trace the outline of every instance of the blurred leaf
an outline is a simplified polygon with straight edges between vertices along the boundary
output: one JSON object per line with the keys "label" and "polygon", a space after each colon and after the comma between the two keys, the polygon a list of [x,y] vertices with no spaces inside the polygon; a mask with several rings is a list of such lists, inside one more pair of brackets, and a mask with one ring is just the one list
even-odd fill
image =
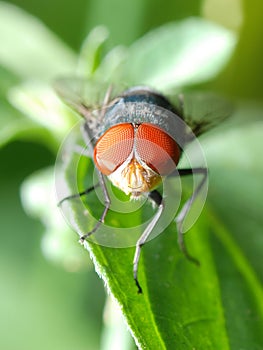
{"label": "blurred leaf", "polygon": [[49,169],[42,170],[30,175],[23,183],[21,187],[21,198],[25,211],[31,216],[40,219],[46,229],[45,234],[42,239],[42,249],[43,253],[47,259],[60,264],[68,271],[77,271],[83,266],[87,267],[89,262],[80,251],[80,247],[72,244],[72,242],[70,234],[71,230],[61,216],[57,204],[54,191],[54,168],[47,168]]}
{"label": "blurred leaf", "polygon": [[[47,84],[51,84],[52,79],[58,75],[75,70],[77,60],[73,52],[68,48],[35,18],[27,14],[20,9],[4,2],[0,2],[0,36],[1,40],[0,55],[0,92],[1,96],[0,119],[1,128],[0,137],[0,147],[15,139],[39,141],[44,143],[53,150],[57,150],[59,142],[72,123],[72,116],[66,114],[51,89]],[[21,82],[25,79],[33,79],[34,81]]]}
{"label": "blurred leaf", "polygon": [[28,78],[33,77],[34,79],[49,80],[60,74],[65,74],[75,69],[76,65],[76,58],[73,52],[65,45],[37,19],[17,7],[7,3],[0,2],[0,39],[1,43],[0,50],[0,64],[8,69],[14,74],[21,78]]}
{"label": "blurred leaf", "polygon": [[[212,132],[204,137],[202,144],[206,152],[208,164],[211,166],[210,177],[210,186],[211,200],[215,208],[224,218],[225,224],[230,228],[235,239],[238,243],[259,277],[263,282],[263,266],[260,262],[262,258],[263,244],[262,225],[263,227],[262,204],[263,182],[262,183],[263,165],[261,153],[262,148],[263,128],[262,115],[263,117],[263,104],[242,102],[234,117],[218,130],[218,133]],[[225,142],[221,142],[223,134]]]}
{"label": "blurred leaf", "polygon": [[[263,2],[260,0],[255,0],[252,7],[250,1],[246,0],[247,1],[241,1],[241,8],[242,6],[244,21],[240,33],[239,41],[234,54],[229,65],[222,75],[220,81],[216,82],[220,89],[224,89],[225,92],[231,95],[241,97],[245,99],[250,98],[259,98],[261,101],[263,97],[263,69],[262,65],[263,43],[262,39],[263,31],[262,20]],[[232,12],[231,17],[235,16]]]}
{"label": "blurred leaf", "polygon": [[1,99],[0,110],[0,147],[2,147],[8,143],[16,139],[40,141],[50,146],[52,150],[57,149],[57,141],[54,137],[49,131],[28,118],[10,105],[5,99]]}
{"label": "blurred leaf", "polygon": [[[57,152],[60,143],[66,132],[72,126],[74,119],[73,114],[67,112],[50,87],[46,86],[42,83],[31,82],[18,85],[14,87],[10,87],[6,93],[9,96],[1,98],[0,111],[0,147],[10,142],[18,139],[23,140],[30,140],[43,143],[54,152]],[[7,97],[9,101],[6,100]]]}
{"label": "blurred leaf", "polygon": [[6,97],[6,95],[9,89],[10,88],[20,82],[19,78],[14,74],[12,73],[7,69],[0,65],[0,96]]}
{"label": "blurred leaf", "polygon": [[104,311],[104,327],[102,335],[101,350],[110,350],[115,349],[124,350],[122,349],[129,350],[136,349],[132,338],[124,322],[123,316],[118,306],[114,301],[110,295],[108,295]]}
{"label": "blurred leaf", "polygon": [[145,1],[124,2],[120,0],[113,0],[110,2],[106,0],[101,0],[99,1],[91,1],[89,9],[87,13],[87,19],[86,26],[89,31],[94,27],[101,24],[109,28],[111,34],[109,40],[108,47],[112,47],[118,44],[126,45],[131,43],[140,35],[141,27],[145,25],[145,18],[144,13],[147,8]]}
{"label": "blurred leaf", "polygon": [[180,22],[167,24],[150,32],[133,44],[128,51],[127,60],[124,65],[122,79],[130,84],[146,84],[161,90],[166,90],[185,85],[200,83],[213,78],[221,71],[228,61],[235,47],[236,39],[234,33],[211,22],[196,18],[190,18]]}
{"label": "blurred leaf", "polygon": [[[235,30],[239,30],[242,24],[243,20],[243,8],[241,0],[223,0],[219,2],[215,0],[204,0],[202,4],[202,10],[201,10],[203,17],[214,22],[224,26],[224,27]],[[226,12],[226,5],[228,10]]]}
{"label": "blurred leaf", "polygon": [[73,114],[66,110],[59,100],[50,86],[41,82],[33,81],[23,83],[10,89],[8,93],[8,97],[13,106],[14,106],[24,114],[29,120],[34,122],[36,126],[40,127],[44,130],[46,129],[54,139],[56,150],[59,145],[66,132],[68,131],[75,121]]}
{"label": "blurred leaf", "polygon": [[126,84],[126,81],[123,81],[121,77],[119,76],[120,72],[120,68],[126,58],[128,53],[128,49],[124,47],[120,46],[117,46],[107,53],[103,58],[100,64],[100,65],[94,73],[94,77],[100,81],[109,82],[107,83],[117,81],[123,83],[121,84]]}
{"label": "blurred leaf", "polygon": [[99,1],[91,1],[87,15],[86,27],[90,30],[99,23],[109,28],[111,34],[109,40],[109,46],[112,47],[117,44],[126,45],[130,44],[147,32],[168,22],[174,21],[192,16],[198,16],[200,13],[200,8],[203,0],[189,0],[184,2],[177,0],[166,0],[165,5],[158,0],[150,0],[126,2],[119,0],[114,0],[110,1],[104,0]]}
{"label": "blurred leaf", "polygon": [[102,26],[98,26],[91,31],[82,45],[79,57],[79,73],[83,76],[87,76],[91,75],[96,70],[100,63],[101,59],[100,54],[101,56],[101,50],[103,46],[109,35],[108,29]]}

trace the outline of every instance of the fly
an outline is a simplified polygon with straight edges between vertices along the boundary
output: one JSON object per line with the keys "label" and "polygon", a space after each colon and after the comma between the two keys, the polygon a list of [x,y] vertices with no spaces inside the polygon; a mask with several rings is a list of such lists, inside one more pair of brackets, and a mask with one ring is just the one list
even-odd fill
{"label": "fly", "polygon": [[[191,143],[198,136],[220,122],[229,115],[231,109],[228,104],[219,100],[212,95],[205,100],[203,95],[196,95],[188,104],[194,110],[194,106],[198,106],[199,115],[194,118],[190,118],[187,112],[183,95],[177,95],[167,98],[158,92],[148,87],[143,86],[133,87],[123,92],[113,92],[112,88],[104,87],[79,79],[62,79],[56,82],[56,91],[63,101],[84,118],[83,133],[84,142],[89,146],[98,175],[99,183],[80,193],[71,195],[61,200],[60,204],[66,200],[86,195],[99,185],[102,189],[104,200],[104,209],[98,222],[92,230],[81,236],[80,241],[82,243],[97,230],[104,221],[111,206],[111,201],[105,182],[107,178],[117,187],[132,198],[137,199],[145,196],[156,205],[157,209],[154,216],[137,241],[133,263],[133,275],[139,293],[143,293],[138,278],[138,268],[141,250],[160,218],[164,210],[165,200],[157,188],[164,177],[200,174],[202,179],[175,219],[177,230],[179,247],[186,257],[194,263],[199,264],[198,260],[191,256],[184,242],[183,231],[183,223],[193,203],[207,181],[207,167],[187,168],[178,167],[185,146]],[[104,91],[103,102],[99,103],[98,93]]]}

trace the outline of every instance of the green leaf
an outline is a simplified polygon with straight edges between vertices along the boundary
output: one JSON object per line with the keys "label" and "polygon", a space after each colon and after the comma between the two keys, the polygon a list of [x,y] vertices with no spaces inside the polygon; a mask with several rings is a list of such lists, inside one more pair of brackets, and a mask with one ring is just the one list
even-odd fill
{"label": "green leaf", "polygon": [[213,78],[221,71],[228,61],[235,47],[236,42],[236,38],[234,33],[211,22],[206,21],[199,18],[190,18],[180,22],[176,22],[165,25],[150,32],[136,42],[130,47],[127,60],[124,65],[122,78],[129,84],[146,84],[161,90],[173,89],[180,86],[194,84],[203,82]]}
{"label": "green leaf", "polygon": [[21,78],[40,78],[43,80],[49,80],[56,77],[61,74],[69,74],[76,66],[76,58],[73,52],[65,45],[37,19],[15,6],[4,2],[0,2],[0,64],[11,71],[12,73]]}
{"label": "green leaf", "polygon": [[[150,241],[144,246],[139,266],[139,280],[143,289],[143,294],[139,295],[133,279],[132,266],[134,247],[114,248],[114,239],[122,233],[130,237],[138,235],[138,226],[153,210],[145,204],[142,209],[128,214],[122,214],[126,199],[122,198],[118,208],[116,205],[107,217],[105,226],[84,244],[89,251],[98,273],[118,303],[124,315],[129,328],[137,344],[140,349],[225,349],[259,349],[263,341],[262,333],[263,321],[263,304],[262,271],[261,261],[263,242],[261,237],[262,218],[256,222],[261,223],[253,234],[256,240],[251,243],[248,235],[243,234],[242,238],[238,237],[246,217],[238,218],[237,212],[232,218],[231,210],[234,204],[241,211],[245,203],[250,203],[248,216],[252,215],[256,220],[261,215],[258,207],[262,196],[250,196],[250,190],[262,188],[262,176],[256,183],[247,181],[252,175],[254,180],[261,149],[258,144],[263,131],[262,122],[256,122],[249,130],[244,122],[236,129],[232,126],[240,124],[243,115],[237,117],[237,123],[229,122],[224,129],[224,139],[220,130],[206,137],[204,145],[213,160],[211,167],[211,195],[206,209],[186,237],[186,242],[191,253],[200,260],[201,266],[197,267],[187,261],[178,248],[175,223],[171,223],[162,234]],[[73,200],[64,203],[73,224],[80,235],[90,230],[102,213],[103,206],[100,202],[100,192],[88,195],[83,201]],[[92,183],[93,168],[90,162],[83,158],[79,163],[79,155],[72,153],[66,165],[65,174],[70,193],[74,193],[87,187]],[[246,176],[242,176],[243,159],[239,157],[243,150],[249,161]],[[213,193],[219,184],[220,193],[216,192],[216,201],[224,207],[220,212],[215,204],[212,211]],[[111,233],[103,246],[95,243],[106,235],[107,231]],[[78,187],[73,180],[78,166]],[[249,149],[257,153],[248,158]],[[255,249],[257,259],[253,259],[252,249]],[[232,203],[232,192],[235,193],[236,200]],[[249,111],[253,121],[253,108]],[[234,172],[229,171],[229,167],[235,168]],[[91,178],[87,184],[87,173]],[[256,228],[247,223],[246,227]],[[233,220],[225,220],[229,215]],[[254,119],[257,120],[258,109]],[[230,191],[234,187],[236,192]]]}

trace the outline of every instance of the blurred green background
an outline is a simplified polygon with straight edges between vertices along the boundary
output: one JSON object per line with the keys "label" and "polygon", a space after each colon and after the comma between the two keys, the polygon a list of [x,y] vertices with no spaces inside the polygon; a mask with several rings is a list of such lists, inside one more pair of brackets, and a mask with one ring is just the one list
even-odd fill
{"label": "blurred green background", "polygon": [[[0,151],[1,177],[1,207],[0,268],[1,272],[0,295],[0,348],[5,350],[28,349],[53,349],[57,350],[106,349],[101,340],[104,327],[102,317],[105,300],[105,293],[102,284],[83,250],[77,243],[73,233],[69,239],[74,251],[73,256],[80,256],[80,260],[72,270],[59,259],[48,260],[43,254],[43,224],[27,215],[21,205],[20,188],[22,183],[31,173],[54,164],[57,146],[55,142],[48,148],[50,135],[44,132],[41,137],[35,136],[36,131],[33,126],[30,134],[17,134],[6,141]],[[156,0],[136,0],[131,2],[119,0],[77,0],[70,2],[56,0],[39,2],[31,0],[8,1],[8,3],[17,5],[40,20],[69,46],[69,50],[77,53],[88,32],[95,26],[105,24],[109,30],[108,49],[120,44],[128,45],[148,31],[165,23],[193,16],[207,18],[237,32],[239,36],[238,46],[231,61],[221,74],[206,86],[242,101],[251,100],[261,105],[263,94],[263,67],[262,63],[263,49],[263,24],[262,19],[263,3],[259,0],[248,1],[228,0],[187,1],[169,0],[164,2]],[[245,196],[245,206],[242,213],[241,197],[234,197],[232,215],[224,209],[225,203],[219,200],[214,206],[226,217],[226,221],[234,224],[241,212],[245,227],[251,227],[255,230],[260,230],[258,218],[262,214],[259,199],[258,216],[254,212],[250,215],[249,202]],[[0,67],[1,105],[1,127],[4,128],[10,107],[6,104],[5,93],[8,87],[26,77],[6,70],[5,61]],[[255,176],[255,195],[259,195],[261,188],[257,187],[262,175],[261,170]],[[14,65],[20,66],[24,57],[14,57]],[[1,41],[9,41],[8,33],[0,33]],[[256,112],[256,118],[262,121],[262,112]],[[19,31],[21,28],[11,26],[9,31]],[[262,147],[262,139],[259,134],[258,147]],[[19,45],[11,40],[10,47]],[[262,170],[262,159],[257,159]],[[224,189],[219,187],[215,194]],[[34,72],[28,77],[34,79]],[[241,156],[251,157],[249,153]],[[8,24],[8,15],[4,17]],[[30,42],[30,36],[24,39]],[[245,192],[246,187],[239,190]],[[226,174],[226,179],[232,174]],[[254,255],[251,250],[248,255]],[[244,117],[249,119],[251,114]],[[253,182],[253,178],[246,179]]]}

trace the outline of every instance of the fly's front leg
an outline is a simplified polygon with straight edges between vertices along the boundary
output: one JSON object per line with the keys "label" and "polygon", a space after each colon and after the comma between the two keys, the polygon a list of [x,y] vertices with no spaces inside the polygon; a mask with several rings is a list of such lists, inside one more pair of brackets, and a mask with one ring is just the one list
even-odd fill
{"label": "fly's front leg", "polygon": [[133,263],[133,274],[136,285],[138,289],[138,294],[142,293],[142,289],[138,280],[138,267],[142,246],[144,245],[151,233],[159,219],[162,213],[164,208],[164,204],[163,199],[161,195],[158,191],[154,190],[154,191],[150,192],[148,196],[148,197],[152,202],[158,206],[158,209],[150,223],[146,228],[139,239],[136,244],[136,248]]}
{"label": "fly's front leg", "polygon": [[[111,202],[107,189],[104,176],[103,175],[100,171],[96,169],[97,170],[98,178],[98,184],[101,188],[103,192],[104,200],[104,204],[105,206],[102,214],[100,218],[93,229],[85,234],[81,236],[79,241],[82,245],[84,243],[85,239],[97,231],[101,224],[104,223],[105,218],[110,208]],[[91,131],[87,124],[84,124],[82,131],[84,140],[88,146],[92,151],[93,154],[93,152],[95,140],[91,137]]]}
{"label": "fly's front leg", "polygon": [[185,244],[184,239],[184,235],[182,231],[182,228],[184,220],[191,208],[192,204],[204,186],[207,179],[208,173],[207,168],[196,168],[194,169],[178,169],[178,175],[181,176],[191,175],[195,174],[199,174],[203,176],[203,177],[199,184],[195,190],[192,195],[186,202],[177,216],[176,215],[175,221],[177,226],[178,242],[179,246],[181,250],[187,258],[189,260],[198,265],[200,264],[198,260],[189,254],[189,253]]}
{"label": "fly's front leg", "polygon": [[92,186],[85,190],[81,192],[75,193],[77,194],[70,195],[64,198],[58,202],[57,206],[61,206],[64,201],[73,199],[81,197],[88,194],[94,190],[94,189],[98,187],[99,184],[95,184],[97,185]]}
{"label": "fly's front leg", "polygon": [[81,236],[80,240],[78,241],[82,244],[84,243],[85,239],[97,231],[101,224],[104,223],[105,218],[110,208],[111,202],[108,193],[103,175],[98,171],[99,182],[101,189],[102,187],[104,198],[104,204],[105,206],[102,214],[100,218],[93,229],[85,234]]}

